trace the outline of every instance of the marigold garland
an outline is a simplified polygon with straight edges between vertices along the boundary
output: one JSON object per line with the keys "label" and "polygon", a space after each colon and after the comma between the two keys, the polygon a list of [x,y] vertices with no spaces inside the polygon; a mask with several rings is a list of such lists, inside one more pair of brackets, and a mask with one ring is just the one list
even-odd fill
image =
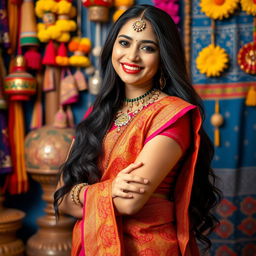
{"label": "marigold garland", "polygon": [[228,60],[228,56],[224,49],[219,46],[216,46],[212,44],[210,44],[210,45],[204,48],[199,54],[196,60],[196,64],[198,69],[199,69],[200,73],[206,74],[207,77],[218,76],[220,76],[221,72],[227,67]]}
{"label": "marigold garland", "polygon": [[253,0],[241,0],[241,4],[242,10],[246,12],[250,15],[256,15],[256,2]]}
{"label": "marigold garland", "polygon": [[221,20],[230,16],[230,14],[232,14],[238,6],[239,0],[201,0],[200,5],[202,13],[203,12],[209,17],[213,19],[219,19]]}

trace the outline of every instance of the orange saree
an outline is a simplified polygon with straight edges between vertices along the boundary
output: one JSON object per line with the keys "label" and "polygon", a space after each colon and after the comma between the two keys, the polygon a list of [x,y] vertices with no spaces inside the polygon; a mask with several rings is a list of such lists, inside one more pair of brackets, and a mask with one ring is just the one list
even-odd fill
{"label": "orange saree", "polygon": [[[188,211],[193,181],[195,165],[199,148],[200,138],[198,134],[201,124],[201,119],[198,109],[194,106],[176,97],[168,96],[150,105],[138,114],[134,118],[127,127],[123,127],[119,133],[114,129],[110,131],[105,138],[104,143],[104,155],[100,162],[100,168],[103,173],[101,182],[89,186],[86,195],[86,201],[84,207],[84,217],[76,223],[73,232],[73,237],[72,256],[79,256],[83,255],[90,256],[166,256],[170,255],[175,256],[195,256],[199,255],[193,233],[190,230],[190,224]],[[143,147],[149,140],[174,123],[188,112],[191,116],[193,133],[190,153],[184,158],[175,184],[174,201],[170,201],[162,197],[151,197],[141,210],[133,216],[120,216],[116,214],[112,201],[111,190],[111,184],[117,173],[135,161]]]}

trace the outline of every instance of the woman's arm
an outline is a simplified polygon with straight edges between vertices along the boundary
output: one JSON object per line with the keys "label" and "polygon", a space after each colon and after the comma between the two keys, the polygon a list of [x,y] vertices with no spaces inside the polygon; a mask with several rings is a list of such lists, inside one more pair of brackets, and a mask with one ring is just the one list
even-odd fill
{"label": "woman's arm", "polygon": [[[177,142],[171,138],[166,136],[158,135],[145,144],[141,152],[135,162],[141,162],[144,164],[139,168],[134,170],[131,174],[145,178],[149,181],[147,185],[140,184],[140,187],[143,187],[145,191],[144,193],[132,193],[134,197],[130,198],[116,197],[113,200],[115,206],[117,210],[120,214],[125,214],[130,215],[134,214],[140,210],[150,197],[158,186],[172,169],[181,157],[182,156],[182,152],[181,148]],[[133,182],[130,182],[125,189],[130,190],[129,186],[137,185]],[[113,188],[115,185],[116,179],[114,181]]]}

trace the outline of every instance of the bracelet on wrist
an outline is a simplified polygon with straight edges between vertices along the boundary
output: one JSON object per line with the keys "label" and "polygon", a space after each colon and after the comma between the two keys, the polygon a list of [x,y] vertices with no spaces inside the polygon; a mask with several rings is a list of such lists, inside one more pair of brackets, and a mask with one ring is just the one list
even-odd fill
{"label": "bracelet on wrist", "polygon": [[71,199],[73,203],[81,207],[83,206],[83,205],[80,200],[79,196],[81,191],[83,187],[88,186],[88,183],[81,183],[77,184],[74,186],[73,187],[71,190]]}

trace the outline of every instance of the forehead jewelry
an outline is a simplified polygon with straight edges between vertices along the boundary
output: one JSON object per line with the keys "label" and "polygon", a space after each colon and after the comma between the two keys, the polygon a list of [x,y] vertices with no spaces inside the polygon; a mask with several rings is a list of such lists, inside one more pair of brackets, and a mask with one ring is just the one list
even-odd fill
{"label": "forehead jewelry", "polygon": [[138,20],[137,20],[132,24],[133,28],[136,32],[140,32],[144,30],[146,27],[146,22],[141,18]]}

